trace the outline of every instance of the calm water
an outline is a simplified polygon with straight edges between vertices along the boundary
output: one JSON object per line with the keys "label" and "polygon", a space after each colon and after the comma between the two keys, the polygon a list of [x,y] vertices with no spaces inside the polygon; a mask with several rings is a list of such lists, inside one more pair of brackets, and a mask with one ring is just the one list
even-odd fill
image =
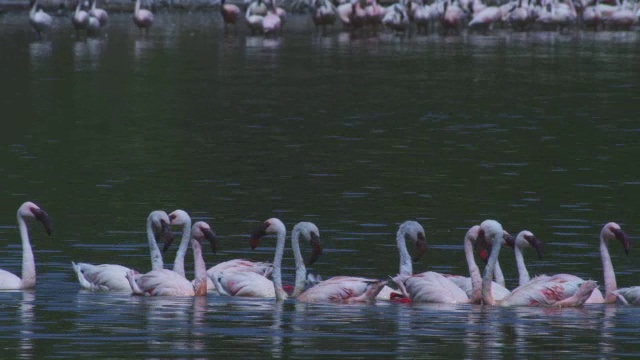
{"label": "calm water", "polygon": [[[0,102],[2,125],[0,212],[1,268],[20,272],[21,251],[14,213],[23,200],[37,201],[55,220],[55,233],[49,239],[37,225],[30,228],[38,266],[38,288],[33,292],[0,292],[0,345],[8,358],[76,357],[307,358],[334,356],[361,358],[530,358],[536,356],[586,358],[637,356],[640,351],[640,307],[594,306],[578,309],[499,309],[477,306],[444,306],[388,304],[342,306],[211,297],[194,299],[144,298],[80,291],[69,262],[118,263],[144,271],[150,268],[143,226],[150,210],[181,208],[210,223],[219,232],[219,254],[207,254],[208,264],[239,257],[270,259],[273,241],[252,253],[246,240],[254,224],[277,215],[290,227],[301,219],[317,223],[326,251],[312,270],[325,276],[348,274],[385,277],[398,271],[394,236],[398,223],[413,218],[425,226],[430,251],[413,269],[466,273],[461,244],[466,228],[488,217],[500,220],[508,231],[531,230],[547,245],[543,261],[526,255],[531,273],[568,272],[602,281],[597,241],[600,227],[609,220],[619,222],[634,242],[638,242],[637,205],[640,198],[640,169],[635,164],[640,148],[638,119],[640,34],[636,33],[512,33],[506,30],[487,35],[352,38],[336,29],[327,36],[315,35],[309,18],[294,15],[279,38],[250,37],[244,25],[225,34],[217,14],[157,14],[157,25],[147,37],[140,35],[127,15],[113,15],[107,38],[76,41],[67,18],[56,18],[56,26],[44,41],[35,41],[25,14],[0,15]],[[616,243],[611,250],[619,286],[640,285],[635,247],[627,257]],[[502,254],[509,288],[516,283],[513,258]],[[286,253],[286,280],[293,280],[292,257]]]}

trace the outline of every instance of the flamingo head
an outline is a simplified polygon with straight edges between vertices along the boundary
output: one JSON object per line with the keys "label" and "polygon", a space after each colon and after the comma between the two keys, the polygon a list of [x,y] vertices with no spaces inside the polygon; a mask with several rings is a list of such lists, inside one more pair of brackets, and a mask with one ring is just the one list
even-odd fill
{"label": "flamingo head", "polygon": [[164,211],[156,210],[158,211],[153,211],[149,214],[148,221],[150,221],[154,235],[158,239],[162,240],[164,244],[163,251],[166,251],[171,244],[173,240],[173,235],[170,228],[170,224],[171,222],[168,215]]}
{"label": "flamingo head", "polygon": [[508,245],[513,242],[513,238],[507,231],[503,230],[501,225],[497,221],[491,220],[485,220],[477,231],[476,246],[476,250],[482,260],[486,263],[490,255],[493,246],[500,245],[498,246]]}
{"label": "flamingo head", "polygon": [[276,218],[271,218],[267,220],[253,231],[250,243],[252,250],[256,248],[259,244],[260,239],[268,234],[277,233],[286,233],[286,228],[282,221]]}
{"label": "flamingo head", "polygon": [[529,246],[533,247],[536,251],[539,259],[542,259],[543,253],[543,243],[538,239],[529,231],[523,229],[518,235],[515,241],[515,245],[520,247]]}
{"label": "flamingo head", "polygon": [[[184,211],[179,209],[174,211],[168,215],[170,225],[183,226],[191,226],[191,219],[189,215]],[[171,234],[170,236],[164,235],[158,235],[163,237],[163,248],[162,253],[166,252],[169,248],[173,241],[173,235]]]}
{"label": "flamingo head", "polygon": [[48,235],[51,235],[52,231],[52,221],[49,215],[43,210],[33,202],[24,202],[20,207],[17,212],[19,217],[26,218],[32,218],[42,223]]}
{"label": "flamingo head", "polygon": [[[427,247],[424,228],[416,221],[406,221],[401,224],[398,230],[397,237],[397,241],[408,240],[416,244],[416,252],[411,261],[418,261],[421,257],[426,251]],[[403,233],[404,235],[404,239],[400,238]]]}
{"label": "flamingo head", "polygon": [[621,226],[614,222],[610,222],[604,226],[601,232],[601,238],[608,240],[612,239],[616,239],[621,242],[625,252],[625,255],[629,253],[631,245],[627,235],[622,231]]}
{"label": "flamingo head", "polygon": [[309,241],[312,248],[311,254],[307,260],[305,262],[305,266],[309,266],[313,264],[322,253],[323,251],[319,239],[319,232],[311,231],[309,234]]}
{"label": "flamingo head", "polygon": [[191,235],[192,238],[200,243],[206,239],[211,245],[213,253],[216,253],[217,250],[216,235],[215,231],[210,227],[210,225],[203,221],[198,221],[192,226]]}

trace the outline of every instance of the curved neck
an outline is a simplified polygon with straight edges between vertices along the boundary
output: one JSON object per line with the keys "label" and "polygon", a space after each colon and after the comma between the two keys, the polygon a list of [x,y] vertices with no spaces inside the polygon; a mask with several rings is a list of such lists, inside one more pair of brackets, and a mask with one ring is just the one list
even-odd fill
{"label": "curved neck", "polygon": [[23,253],[22,256],[22,288],[33,288],[36,283],[36,272],[34,256],[32,250],[29,238],[27,225],[26,222],[22,216],[18,215],[17,217],[22,244]]}
{"label": "curved neck", "polygon": [[75,11],[76,16],[78,14],[80,10],[81,2],[83,0],[78,0],[77,5]]}
{"label": "curved neck", "polygon": [[469,301],[471,303],[476,303],[480,302],[482,297],[481,288],[482,284],[482,280],[479,269],[475,261],[473,250],[473,242],[471,237],[468,234],[465,238],[464,247],[465,256],[467,263],[471,280],[472,286],[472,292],[471,297]]}
{"label": "curved neck", "polygon": [[276,297],[277,300],[283,300],[287,298],[287,295],[283,288],[282,281],[281,267],[282,263],[283,254],[285,246],[286,235],[286,231],[279,231],[277,234],[277,240],[274,259],[273,264],[273,271],[272,275],[275,289]]}
{"label": "curved neck", "polygon": [[96,4],[97,0],[93,0],[92,6],[91,9],[94,10],[96,9]]}
{"label": "curved neck", "polygon": [[412,263],[411,258],[406,245],[406,239],[405,237],[407,233],[405,229],[401,229],[397,232],[396,241],[398,250],[400,257],[399,267],[399,271],[400,275],[412,275]]}
{"label": "curved neck", "polygon": [[523,257],[522,251],[520,247],[516,245],[514,249],[515,256],[517,268],[519,276],[519,286],[522,286],[530,281],[530,276],[527,270]]}
{"label": "curved neck", "polygon": [[291,239],[292,248],[294,256],[296,269],[295,274],[295,281],[294,290],[292,294],[293,297],[297,297],[304,290],[306,275],[306,269],[300,247],[299,240],[300,232],[298,228],[294,228],[292,232]]}
{"label": "curved neck", "polygon": [[135,14],[138,14],[139,11],[141,6],[140,1],[141,0],[136,0],[134,11]]}
{"label": "curved neck", "polygon": [[492,295],[492,282],[501,246],[500,242],[497,242],[497,244],[494,244],[486,267],[482,281],[482,297],[485,304],[491,305],[495,305],[496,303]]}
{"label": "curved neck", "polygon": [[617,289],[617,284],[614,270],[608,249],[608,244],[601,234],[600,237],[600,252],[604,275],[605,295],[605,303],[610,303],[616,301],[616,297],[612,292]]}
{"label": "curved neck", "polygon": [[206,266],[203,257],[201,244],[197,240],[193,239],[191,241],[194,259],[194,273],[195,279],[206,279],[207,274],[206,273]]}
{"label": "curved neck", "polygon": [[187,220],[183,226],[182,236],[180,244],[175,258],[173,267],[173,271],[179,274],[184,277],[186,277],[184,262],[185,257],[189,244],[191,236],[191,220]]}
{"label": "curved neck", "polygon": [[31,15],[35,14],[35,13],[37,9],[37,7],[38,1],[36,0],[33,3],[32,8],[31,6],[30,13]]}
{"label": "curved neck", "polygon": [[499,284],[503,286],[505,286],[505,279],[499,263],[499,261],[497,261],[495,266],[494,273],[494,281]]}
{"label": "curved neck", "polygon": [[163,261],[162,254],[157,244],[153,229],[152,222],[151,218],[148,218],[147,223],[147,235],[150,252],[152,270],[158,270],[163,269],[164,266]]}

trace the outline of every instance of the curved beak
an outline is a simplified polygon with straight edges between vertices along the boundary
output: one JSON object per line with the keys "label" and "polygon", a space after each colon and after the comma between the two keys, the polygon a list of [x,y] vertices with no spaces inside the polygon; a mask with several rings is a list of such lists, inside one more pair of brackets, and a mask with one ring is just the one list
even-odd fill
{"label": "curved beak", "polygon": [[415,255],[412,259],[412,261],[417,262],[423,255],[426,251],[427,250],[427,246],[426,241],[424,235],[420,233],[417,237],[419,238],[416,242],[416,251]]}
{"label": "curved beak", "polygon": [[266,227],[264,223],[257,228],[253,231],[252,236],[250,242],[251,249],[254,250],[259,244],[260,238],[266,235]]}
{"label": "curved beak", "polygon": [[305,262],[305,266],[309,266],[313,264],[323,252],[323,250],[320,243],[319,238],[316,234],[312,232],[310,237],[310,242],[312,249],[311,253],[309,257]]}
{"label": "curved beak", "polygon": [[156,237],[162,239],[163,241],[163,249],[162,251],[163,253],[167,251],[171,245],[173,241],[173,235],[171,231],[170,226],[169,224],[163,221],[161,221],[161,228],[158,234],[156,234]]}
{"label": "curved beak", "polygon": [[503,241],[504,245],[508,246],[512,248],[515,248],[515,238],[505,231],[503,235]]}
{"label": "curved beak", "polygon": [[203,229],[203,235],[204,233],[206,239],[210,242],[214,255],[217,251],[217,237],[215,232],[211,229]]}
{"label": "curved beak", "polygon": [[38,209],[31,209],[31,211],[36,219],[42,223],[48,235],[51,235],[52,231],[52,222],[51,218],[44,210]]}
{"label": "curved beak", "polygon": [[535,248],[538,255],[538,258],[541,259],[543,258],[543,243],[538,239],[534,236],[527,236],[526,239],[533,248]]}
{"label": "curved beak", "polygon": [[615,235],[616,239],[620,241],[624,249],[626,255],[627,254],[628,256],[630,249],[630,242],[626,234],[620,229],[612,229],[612,231]]}

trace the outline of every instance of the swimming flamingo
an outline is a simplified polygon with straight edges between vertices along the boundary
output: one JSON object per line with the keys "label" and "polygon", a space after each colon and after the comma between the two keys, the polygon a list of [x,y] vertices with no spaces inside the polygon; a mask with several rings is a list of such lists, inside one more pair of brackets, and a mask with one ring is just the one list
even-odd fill
{"label": "swimming flamingo", "polygon": [[162,296],[205,296],[207,292],[206,271],[206,267],[202,253],[202,241],[206,239],[210,241],[215,252],[215,234],[209,225],[206,222],[200,221],[194,224],[191,229],[191,244],[194,256],[195,279],[193,283],[181,275],[174,271],[166,269],[153,270],[145,274],[138,274],[133,271],[129,271],[126,276],[130,284],[132,291],[135,295]]}
{"label": "swimming flamingo", "polygon": [[267,12],[262,21],[262,29],[263,33],[268,35],[276,33],[280,31],[282,23],[282,17],[278,14],[277,9],[275,4],[275,0],[270,0],[270,6]]}
{"label": "swimming flamingo", "polygon": [[85,11],[81,9],[82,0],[77,0],[77,4],[73,15],[71,20],[74,27],[76,31],[76,36],[79,37],[79,31],[87,28],[89,21],[89,14]]}
{"label": "swimming flamingo", "polygon": [[[81,286],[87,290],[98,291],[125,291],[130,292],[131,288],[126,276],[127,272],[132,271],[130,268],[114,264],[105,264],[95,265],[87,263],[71,263],[75,271]],[[158,247],[156,237],[165,239],[172,237],[169,225],[170,221],[169,216],[163,211],[152,211],[148,216],[146,225],[148,242],[151,258],[152,270],[158,270],[163,268],[163,263],[162,254]]]}
{"label": "swimming flamingo", "polygon": [[313,8],[312,19],[314,24],[317,29],[320,25],[324,34],[325,33],[327,25],[333,25],[337,17],[337,9],[331,1],[327,0],[313,0]]}
{"label": "swimming flamingo", "polygon": [[40,221],[43,225],[47,234],[51,235],[52,227],[52,222],[47,213],[35,204],[31,202],[25,202],[19,208],[17,212],[17,218],[22,244],[22,271],[21,278],[5,270],[0,269],[0,290],[18,290],[35,288],[36,282],[36,270],[34,257],[29,237],[27,223],[27,219],[34,219]]}
{"label": "swimming flamingo", "polygon": [[[400,225],[396,234],[396,244],[399,255],[399,275],[413,275],[412,261],[416,261],[423,255],[426,250],[426,246],[425,233],[423,228],[417,221],[406,221]],[[395,290],[390,287],[385,285],[376,298],[376,300],[383,300],[390,301],[403,296],[401,292]],[[416,247],[416,255],[412,258],[408,251],[406,243],[407,239],[411,241]]]}
{"label": "swimming flamingo", "polygon": [[533,247],[536,251],[540,260],[542,257],[542,242],[535,237],[530,231],[524,230],[517,235],[512,244],[508,244],[513,247],[515,256],[519,279],[519,286],[522,286],[526,284],[531,280],[523,258],[523,252],[526,247]]}
{"label": "swimming flamingo", "polygon": [[[464,243],[465,256],[467,261],[470,277],[442,274],[436,272],[430,271],[414,275],[400,275],[393,278],[394,282],[398,285],[404,295],[408,297],[415,302],[440,303],[479,303],[481,300],[481,281],[480,271],[475,261],[474,257],[473,248],[480,234],[480,226],[476,225],[468,230],[465,236]],[[495,282],[492,291],[497,298],[502,298],[510,294],[510,291]],[[509,235],[503,232],[503,238]]]}
{"label": "swimming flamingo", "polygon": [[39,40],[42,36],[41,35],[42,32],[48,31],[51,26],[53,21],[50,15],[49,15],[41,9],[37,9],[38,4],[38,0],[34,0],[31,8],[29,14],[29,21],[30,23],[37,33]]}
{"label": "swimming flamingo", "polygon": [[597,286],[596,282],[591,280],[573,279],[561,276],[540,276],[535,278],[528,283],[515,289],[510,295],[500,300],[494,299],[491,292],[493,272],[499,255],[500,249],[504,240],[502,226],[496,220],[486,220],[481,223],[479,237],[490,243],[492,248],[482,281],[482,292],[483,302],[488,305],[511,306],[544,306],[567,307],[583,305]]}
{"label": "swimming flamingo", "polygon": [[245,15],[245,19],[252,33],[253,34],[263,31],[262,25],[264,17],[267,15],[268,9],[266,5],[263,0],[256,0],[251,3],[247,8]]}
{"label": "swimming flamingo", "polygon": [[154,19],[153,13],[149,10],[145,9],[141,9],[141,5],[140,0],[136,0],[135,5],[133,19],[134,24],[142,31],[144,28],[147,35],[149,30],[152,27]]}
{"label": "swimming flamingo", "polygon": [[225,27],[229,24],[235,25],[241,16],[241,12],[240,8],[236,5],[232,4],[226,4],[226,0],[221,0],[220,7],[220,13],[223,19]]}
{"label": "swimming flamingo", "polygon": [[109,17],[107,11],[101,8],[97,8],[96,6],[97,0],[93,0],[92,5],[89,11],[89,15],[99,20],[100,26],[101,27],[105,27],[108,23]]}
{"label": "swimming flamingo", "polygon": [[[276,234],[277,239],[273,264],[272,280],[267,279],[264,275],[251,271],[241,271],[232,268],[228,270],[218,269],[214,276],[209,275],[220,294],[236,296],[286,299],[287,295],[282,286],[281,267],[283,254],[286,243],[286,227],[278,218],[270,218],[262,224],[260,228],[256,230],[252,236],[251,243],[252,249],[258,245],[260,238],[268,234]],[[309,241],[312,247],[312,254],[307,263],[313,262],[322,251],[319,242],[319,230],[315,224],[308,222],[300,222],[294,226],[291,237],[293,247],[298,246],[300,236]],[[304,260],[302,260],[300,274],[296,271],[296,285],[300,281],[305,282],[306,272],[304,266]],[[299,255],[294,248],[294,257]],[[301,275],[302,280],[298,279]]]}

